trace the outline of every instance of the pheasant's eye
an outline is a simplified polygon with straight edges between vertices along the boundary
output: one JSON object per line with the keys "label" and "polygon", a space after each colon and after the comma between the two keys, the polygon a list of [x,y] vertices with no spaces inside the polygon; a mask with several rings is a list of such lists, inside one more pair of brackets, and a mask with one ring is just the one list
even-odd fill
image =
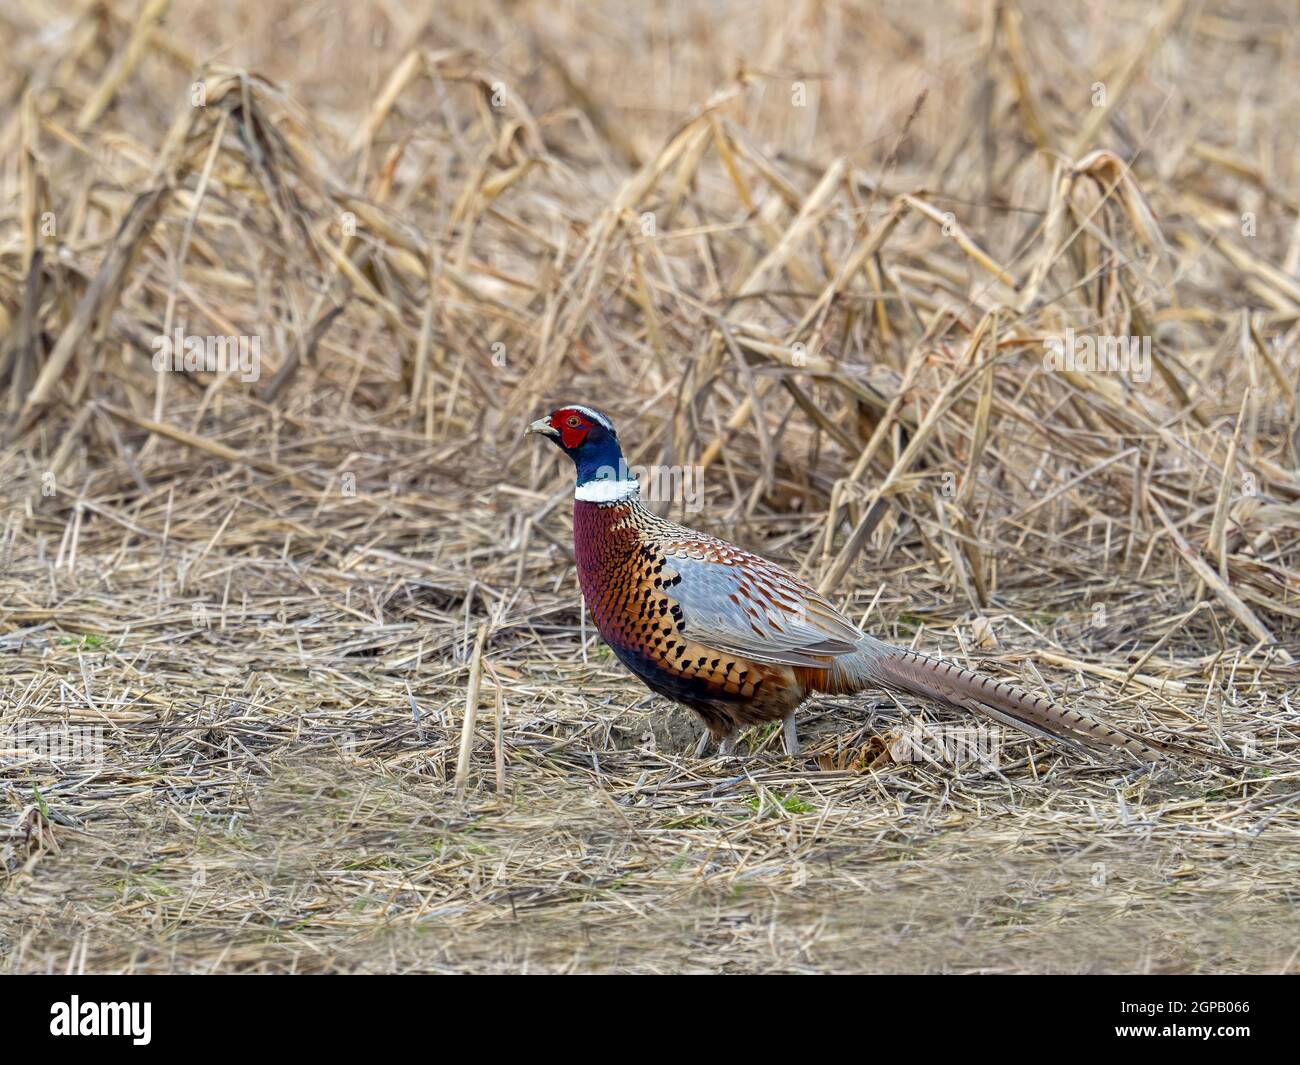
{"label": "pheasant's eye", "polygon": [[566,424],[572,428],[578,428],[582,425],[580,418],[574,414],[568,417]]}

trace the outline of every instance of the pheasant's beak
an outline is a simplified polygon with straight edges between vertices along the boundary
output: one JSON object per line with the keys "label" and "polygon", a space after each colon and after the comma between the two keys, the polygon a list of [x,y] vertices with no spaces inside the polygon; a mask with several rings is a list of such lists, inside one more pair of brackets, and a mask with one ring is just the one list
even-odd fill
{"label": "pheasant's beak", "polygon": [[544,418],[539,418],[529,424],[524,435],[539,434],[554,439],[559,439],[559,433],[555,428],[551,426],[548,419]]}

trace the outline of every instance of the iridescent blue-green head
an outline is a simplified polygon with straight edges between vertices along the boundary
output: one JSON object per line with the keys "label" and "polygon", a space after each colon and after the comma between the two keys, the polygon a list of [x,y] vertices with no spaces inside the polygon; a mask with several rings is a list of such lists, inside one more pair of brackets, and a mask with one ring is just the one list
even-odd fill
{"label": "iridescent blue-green head", "polygon": [[596,484],[619,484],[634,480],[625,463],[612,421],[604,414],[588,406],[571,405],[558,408],[549,415],[532,422],[525,433],[546,436],[573,461],[576,469],[576,483],[580,487]]}

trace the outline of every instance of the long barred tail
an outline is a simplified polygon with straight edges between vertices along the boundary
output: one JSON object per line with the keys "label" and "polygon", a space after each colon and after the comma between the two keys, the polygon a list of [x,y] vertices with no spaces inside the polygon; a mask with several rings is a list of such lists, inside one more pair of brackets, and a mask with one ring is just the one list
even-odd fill
{"label": "long barred tail", "polygon": [[1011,685],[947,661],[900,648],[866,636],[855,653],[838,659],[832,668],[827,691],[845,693],[876,685],[920,696],[957,708],[980,713],[1031,735],[1060,740],[1094,751],[1124,750],[1147,763],[1171,756],[1203,759],[1234,767],[1251,764],[1213,752],[1142,737],[1088,714],[1060,706]]}

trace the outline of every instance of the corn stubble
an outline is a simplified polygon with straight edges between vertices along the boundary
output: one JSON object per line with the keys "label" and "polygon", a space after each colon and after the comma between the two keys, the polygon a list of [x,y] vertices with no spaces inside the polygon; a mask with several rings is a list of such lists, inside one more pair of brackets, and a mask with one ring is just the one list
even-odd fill
{"label": "corn stubble", "polygon": [[[643,970],[1275,970],[1294,966],[1300,605],[1300,251],[1295,12],[1279,1],[1226,11],[1115,0],[1080,23],[1050,3],[725,5],[706,16],[685,6],[439,4],[436,15],[404,5],[45,5],[4,2],[0,36],[0,726],[104,727],[103,764],[0,759],[0,971]],[[569,548],[567,471],[518,442],[525,421],[576,395],[601,400],[640,443],[630,462],[700,467],[708,504],[689,523],[779,558],[877,635],[949,657],[1142,733],[1243,755],[1259,766],[1130,773],[1008,732],[996,765],[893,759],[893,738],[945,715],[883,694],[816,705],[802,718],[807,760],[782,759],[779,734],[753,731],[743,766],[696,761],[693,728],[621,671],[580,611]],[[260,374],[153,371],[155,337],[260,337]],[[1046,338],[1151,337],[1150,378],[1043,367]]]}

